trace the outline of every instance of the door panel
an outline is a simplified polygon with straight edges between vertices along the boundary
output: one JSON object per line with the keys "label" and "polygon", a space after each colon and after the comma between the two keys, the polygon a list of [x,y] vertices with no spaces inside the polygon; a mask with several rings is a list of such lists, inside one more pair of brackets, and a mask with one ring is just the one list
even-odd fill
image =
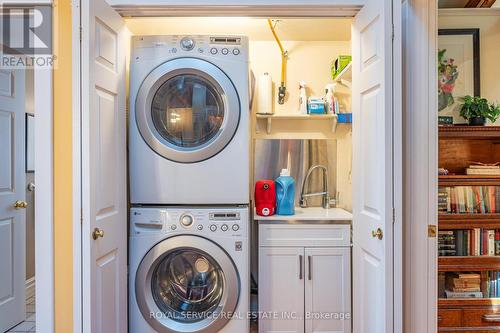
{"label": "door panel", "polygon": [[259,312],[278,314],[279,318],[266,318],[264,317],[259,319],[259,333],[304,333],[304,248],[298,247],[259,247]]}
{"label": "door panel", "polygon": [[306,333],[351,333],[351,285],[350,262],[350,248],[305,248],[305,264],[306,268],[305,281],[305,311],[306,315],[305,328]]}
{"label": "door panel", "polygon": [[0,274],[0,333],[17,324],[25,319],[25,255],[26,251],[25,242],[25,209],[14,209],[14,203],[19,200],[24,202],[25,198],[25,70],[8,70],[0,69],[0,261],[1,265]]}
{"label": "door panel", "polygon": [[367,2],[355,18],[352,29],[353,83],[353,189],[356,194],[353,199],[353,328],[355,333],[382,333],[393,332],[393,323],[392,234],[393,185],[392,156],[393,135],[392,124],[393,111],[392,100],[392,2],[388,0]]}
{"label": "door panel", "polygon": [[83,324],[85,332],[119,333],[127,331],[127,295],[126,272],[127,259],[126,168],[126,141],[125,74],[127,33],[122,18],[102,0],[93,0],[82,3],[82,75],[81,79],[82,99],[82,196],[83,218],[82,234],[83,262]]}

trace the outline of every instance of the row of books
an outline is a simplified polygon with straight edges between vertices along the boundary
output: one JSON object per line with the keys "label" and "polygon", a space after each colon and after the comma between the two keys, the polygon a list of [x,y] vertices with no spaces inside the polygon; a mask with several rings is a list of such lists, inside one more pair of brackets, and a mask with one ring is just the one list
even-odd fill
{"label": "row of books", "polygon": [[441,273],[439,274],[438,283],[439,296],[449,298],[496,298],[500,297],[500,271],[486,271],[482,272],[455,272]]}
{"label": "row of books", "polygon": [[470,214],[475,213],[495,213],[500,212],[500,186],[455,186],[451,187],[441,186],[438,191],[438,210],[442,213],[466,213]]}
{"label": "row of books", "polygon": [[493,230],[489,229],[474,228],[469,230],[440,230],[438,233],[438,254],[441,256],[480,256],[485,255],[489,256],[500,255],[500,229]]}

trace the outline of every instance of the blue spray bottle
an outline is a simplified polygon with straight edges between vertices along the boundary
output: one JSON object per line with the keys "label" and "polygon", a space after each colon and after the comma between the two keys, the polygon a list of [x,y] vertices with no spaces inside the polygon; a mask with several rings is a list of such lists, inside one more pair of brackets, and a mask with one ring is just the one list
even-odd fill
{"label": "blue spray bottle", "polygon": [[276,188],[276,215],[294,215],[295,186],[295,182],[288,169],[282,169],[279,177],[275,180]]}

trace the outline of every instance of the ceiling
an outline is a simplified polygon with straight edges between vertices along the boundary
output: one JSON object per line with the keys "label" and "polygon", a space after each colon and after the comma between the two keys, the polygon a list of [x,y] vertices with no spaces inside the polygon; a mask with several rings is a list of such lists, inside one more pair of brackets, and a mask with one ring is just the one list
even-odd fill
{"label": "ceiling", "polygon": [[[135,18],[126,18],[127,26],[133,35],[148,35],[177,34],[181,35],[188,34],[234,34],[247,35],[253,40],[273,40],[273,36],[270,30],[266,19],[259,18],[201,17],[164,18],[148,17],[137,17]],[[314,18],[310,19],[294,18],[289,18],[285,19],[281,19],[277,22],[276,30],[281,40],[308,41],[350,41],[351,35],[351,18]]]}

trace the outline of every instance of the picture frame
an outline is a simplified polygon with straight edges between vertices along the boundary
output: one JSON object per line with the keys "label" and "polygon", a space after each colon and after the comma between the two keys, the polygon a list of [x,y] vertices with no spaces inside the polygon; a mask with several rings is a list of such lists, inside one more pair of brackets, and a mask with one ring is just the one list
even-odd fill
{"label": "picture frame", "polygon": [[35,121],[34,114],[26,113],[25,118],[25,173],[35,173],[34,156],[34,131]]}
{"label": "picture frame", "polygon": [[480,71],[480,29],[476,28],[469,28],[465,29],[438,29],[438,112],[440,124],[463,124],[467,122],[460,116],[461,100],[465,95],[480,96],[481,92]]}

